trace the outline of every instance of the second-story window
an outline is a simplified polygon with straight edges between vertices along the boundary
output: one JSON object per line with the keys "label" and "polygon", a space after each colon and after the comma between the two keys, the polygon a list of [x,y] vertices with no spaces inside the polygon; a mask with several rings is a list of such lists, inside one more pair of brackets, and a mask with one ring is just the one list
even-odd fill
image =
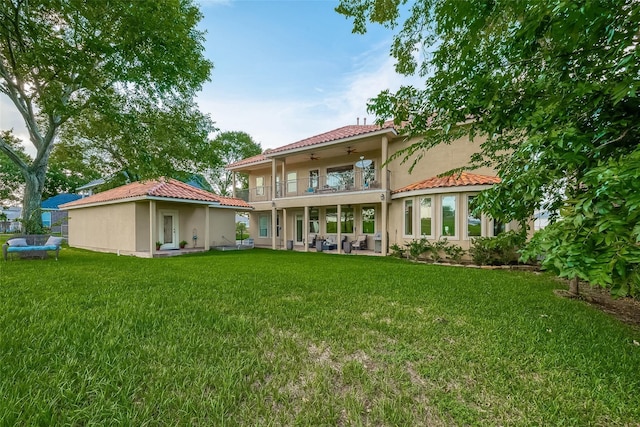
{"label": "second-story window", "polygon": [[319,170],[315,169],[317,170],[313,170],[309,171],[309,188],[314,189],[318,188],[319,184]]}
{"label": "second-story window", "polygon": [[354,184],[354,173],[352,165],[343,166],[330,168],[327,168],[327,185],[334,188],[342,190],[352,188]]}
{"label": "second-story window", "polygon": [[287,193],[297,193],[297,173],[295,172],[288,172],[287,175]]}
{"label": "second-story window", "polygon": [[264,177],[256,177],[256,195],[259,196],[263,196],[264,194]]}

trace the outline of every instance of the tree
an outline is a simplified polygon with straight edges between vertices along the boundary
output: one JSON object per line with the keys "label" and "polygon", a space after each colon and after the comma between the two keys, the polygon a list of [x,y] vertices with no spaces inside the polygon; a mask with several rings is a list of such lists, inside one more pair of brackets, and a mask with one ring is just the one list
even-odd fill
{"label": "tree", "polygon": [[[7,204],[19,200],[18,192],[24,184],[24,180],[22,172],[16,164],[7,157],[2,155],[0,158],[0,205]],[[11,132],[5,131],[0,131],[0,138],[6,141],[6,144],[11,146],[15,153],[22,161],[27,162],[29,159],[18,139],[13,136]]]}
{"label": "tree", "polygon": [[[4,137],[0,135],[0,152],[18,166],[25,179],[23,214],[25,219],[33,217],[40,205],[49,159],[59,132],[65,128],[84,129],[88,133],[76,141],[78,149],[85,153],[95,147],[84,142],[95,140],[109,134],[118,140],[117,147],[132,146],[138,156],[133,161],[142,166],[155,155],[153,137],[161,136],[164,142],[172,136],[163,132],[204,117],[192,113],[193,95],[209,77],[212,64],[203,57],[203,34],[195,27],[202,16],[191,0],[153,0],[94,2],[74,0],[44,0],[37,2],[22,0],[5,0],[0,5],[0,91],[10,98],[26,125],[30,140],[36,151],[35,158],[26,161]],[[180,135],[172,141],[176,149],[168,153],[179,159],[193,141]],[[139,175],[152,176],[165,172],[152,166]],[[133,124],[138,133],[124,132],[126,124]],[[176,120],[170,127],[164,122],[170,118]],[[198,128],[207,128],[210,123],[199,123]],[[158,127],[155,119],[163,122],[164,127]],[[137,118],[147,119],[138,124]]]}
{"label": "tree", "polygon": [[[224,169],[226,165],[261,153],[262,151],[260,144],[255,142],[249,134],[239,131],[229,131],[220,133],[213,141],[211,148],[213,152],[212,158],[218,161],[211,170],[208,177],[211,183],[214,192],[224,196],[228,196],[232,194],[233,179],[233,173]],[[248,188],[248,180],[247,176],[241,175],[237,178],[240,184],[239,188]]]}
{"label": "tree", "polygon": [[[568,278],[578,278],[614,288],[618,294],[639,294],[638,279],[640,230],[632,220],[637,217],[637,206],[626,207],[630,194],[619,190],[638,186],[631,169],[638,154],[640,102],[636,94],[640,85],[639,36],[640,3],[630,0],[582,2],[541,0],[521,1],[425,0],[411,5],[407,19],[393,41],[391,53],[397,60],[396,70],[405,74],[418,74],[425,78],[425,88],[404,87],[394,93],[386,90],[370,102],[369,107],[380,119],[391,117],[398,123],[405,123],[404,129],[408,136],[424,135],[423,139],[403,152],[402,156],[414,166],[432,146],[449,142],[463,135],[486,138],[479,152],[471,160],[470,169],[486,165],[495,167],[503,182],[478,197],[478,208],[497,219],[525,221],[540,206],[551,212],[561,212],[563,217],[537,239],[545,243],[536,247],[546,253],[545,265]],[[391,26],[399,24],[399,1],[343,0],[336,10],[354,18],[354,32],[364,32],[369,21]],[[630,226],[622,238],[615,238],[609,233],[626,224]],[[613,167],[622,172],[615,176],[610,173]]]}

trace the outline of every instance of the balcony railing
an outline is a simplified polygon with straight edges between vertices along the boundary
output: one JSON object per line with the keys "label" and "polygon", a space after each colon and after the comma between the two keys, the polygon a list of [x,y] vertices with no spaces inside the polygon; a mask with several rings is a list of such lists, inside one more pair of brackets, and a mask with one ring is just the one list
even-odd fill
{"label": "balcony railing", "polygon": [[257,202],[268,201],[279,198],[292,197],[307,197],[311,196],[360,191],[379,191],[382,189],[379,170],[372,170],[365,171],[348,171],[326,175],[317,175],[284,182],[276,185],[275,192],[271,186],[254,187],[247,189],[236,191],[236,196],[248,202]]}

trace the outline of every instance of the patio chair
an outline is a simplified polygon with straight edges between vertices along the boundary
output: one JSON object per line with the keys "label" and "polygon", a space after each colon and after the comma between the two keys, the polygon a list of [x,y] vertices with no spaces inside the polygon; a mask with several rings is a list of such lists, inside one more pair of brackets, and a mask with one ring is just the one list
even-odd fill
{"label": "patio chair", "polygon": [[357,237],[357,239],[351,242],[352,249],[356,249],[365,250],[367,249],[367,236],[365,235],[361,235]]}

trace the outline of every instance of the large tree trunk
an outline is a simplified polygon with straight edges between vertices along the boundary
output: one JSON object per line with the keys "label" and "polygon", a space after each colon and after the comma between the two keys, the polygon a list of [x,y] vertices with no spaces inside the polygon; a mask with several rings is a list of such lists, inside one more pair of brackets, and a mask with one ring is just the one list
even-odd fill
{"label": "large tree trunk", "polygon": [[48,158],[40,161],[37,165],[33,165],[27,170],[23,172],[25,180],[25,186],[22,217],[23,221],[24,232],[28,234],[36,234],[42,232],[41,204],[44,187]]}

